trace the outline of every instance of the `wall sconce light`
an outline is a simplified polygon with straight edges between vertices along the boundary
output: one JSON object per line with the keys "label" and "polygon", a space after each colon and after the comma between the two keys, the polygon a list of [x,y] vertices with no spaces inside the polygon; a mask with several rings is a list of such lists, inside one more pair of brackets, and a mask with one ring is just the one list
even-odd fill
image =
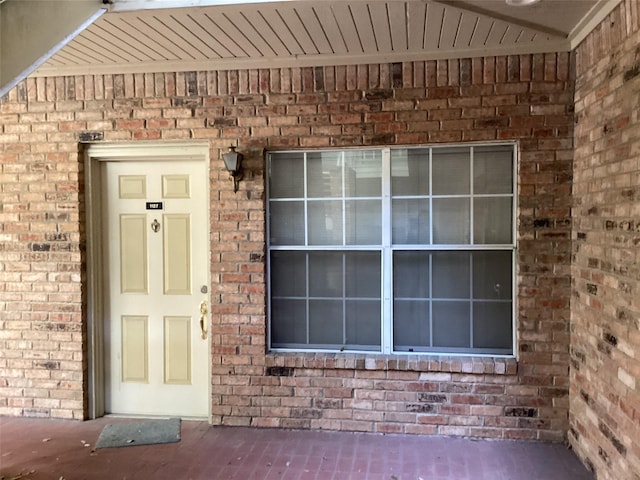
{"label": "wall sconce light", "polygon": [[238,192],[238,185],[239,181],[243,178],[242,163],[243,155],[235,150],[236,146],[230,146],[228,152],[223,154],[222,156],[227,170],[230,174],[234,187],[234,192]]}

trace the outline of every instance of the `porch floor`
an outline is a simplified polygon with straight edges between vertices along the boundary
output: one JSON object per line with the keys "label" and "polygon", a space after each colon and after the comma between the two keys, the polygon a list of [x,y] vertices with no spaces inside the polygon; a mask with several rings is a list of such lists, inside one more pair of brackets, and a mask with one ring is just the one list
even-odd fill
{"label": "porch floor", "polygon": [[389,435],[209,426],[206,422],[182,421],[180,443],[93,450],[98,437],[104,426],[110,423],[132,421],[110,417],[86,422],[42,419],[0,417],[0,480],[154,479],[186,480],[190,479],[289,480],[466,480],[592,480],[594,476],[583,467],[571,450],[562,445],[520,441],[472,440],[457,438],[402,435]]}

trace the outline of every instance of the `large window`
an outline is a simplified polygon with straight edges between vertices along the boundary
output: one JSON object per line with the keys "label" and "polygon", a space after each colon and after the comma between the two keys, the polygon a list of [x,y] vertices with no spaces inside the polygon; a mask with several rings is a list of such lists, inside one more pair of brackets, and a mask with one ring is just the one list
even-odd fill
{"label": "large window", "polygon": [[272,349],[383,352],[425,352],[511,355],[513,349],[514,207],[514,144],[477,146],[369,149],[359,150],[269,153],[268,159],[269,291],[270,345]]}

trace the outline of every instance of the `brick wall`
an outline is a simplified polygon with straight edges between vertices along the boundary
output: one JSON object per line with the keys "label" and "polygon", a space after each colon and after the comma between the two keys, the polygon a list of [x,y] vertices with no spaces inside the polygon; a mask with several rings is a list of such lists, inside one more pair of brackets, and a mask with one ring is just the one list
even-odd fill
{"label": "brick wall", "polygon": [[[0,104],[2,163],[2,309],[0,340],[0,414],[81,418],[85,415],[86,367],[83,313],[83,179],[79,141],[109,142],[144,140],[209,139],[211,146],[212,351],[213,417],[215,424],[466,435],[563,441],[568,427],[571,194],[573,143],[573,82],[569,53],[354,66],[210,72],[33,78],[20,83]],[[517,361],[463,357],[266,354],[265,284],[264,149],[448,143],[516,139],[520,144],[518,218]],[[220,151],[233,143],[246,153],[246,177],[236,195],[219,159]]]}
{"label": "brick wall", "polygon": [[573,293],[572,297],[571,384],[570,404],[571,412],[570,441],[587,465],[596,471],[599,480],[640,480],[640,163],[640,21],[637,2],[625,1],[576,50],[576,122],[575,181]]}

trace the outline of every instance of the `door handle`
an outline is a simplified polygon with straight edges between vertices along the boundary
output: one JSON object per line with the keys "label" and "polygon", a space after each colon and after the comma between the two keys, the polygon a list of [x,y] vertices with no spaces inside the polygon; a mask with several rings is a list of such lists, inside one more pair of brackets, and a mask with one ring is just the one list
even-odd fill
{"label": "door handle", "polygon": [[205,300],[200,303],[200,318],[201,338],[206,340],[207,336],[207,330],[205,321],[208,311],[208,304],[206,300]]}

